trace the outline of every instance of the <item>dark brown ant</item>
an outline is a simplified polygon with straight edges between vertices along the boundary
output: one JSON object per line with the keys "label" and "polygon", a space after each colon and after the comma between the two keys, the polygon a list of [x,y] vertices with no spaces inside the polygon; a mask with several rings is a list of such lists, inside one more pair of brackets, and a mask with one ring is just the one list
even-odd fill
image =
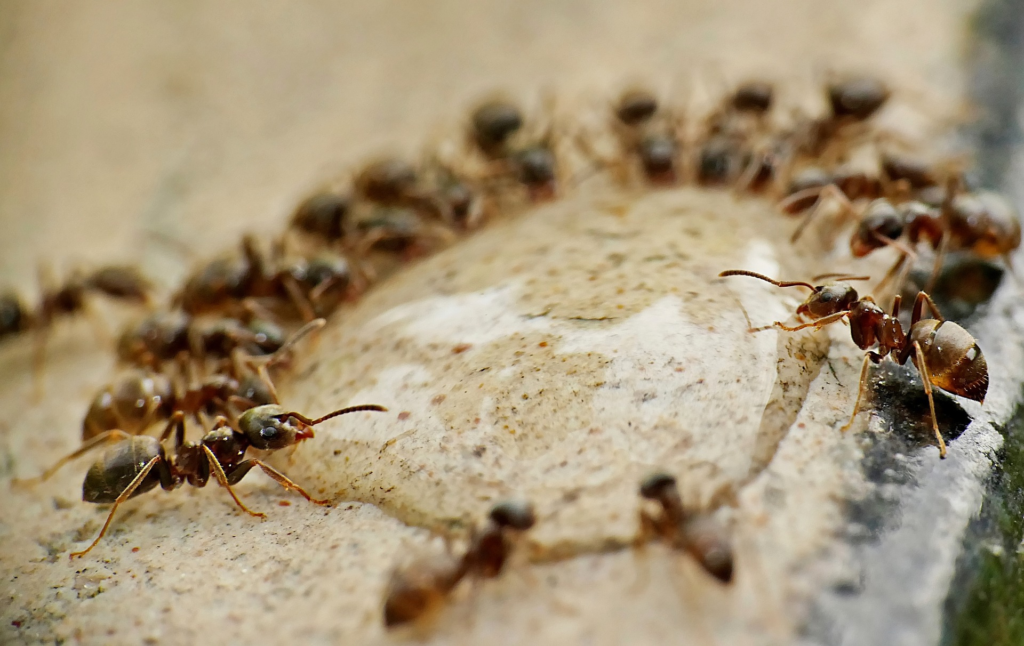
{"label": "dark brown ant", "polygon": [[352,205],[350,196],[333,192],[323,191],[314,194],[301,202],[293,214],[290,223],[291,228],[308,234],[329,244],[342,241],[351,231],[351,213]]}
{"label": "dark brown ant", "polygon": [[636,127],[651,120],[659,108],[656,96],[646,90],[633,88],[623,93],[614,109],[615,115],[619,122],[628,127]]}
{"label": "dark brown ant", "polygon": [[484,578],[494,578],[500,575],[516,545],[519,535],[533,527],[536,521],[532,504],[520,501],[504,501],[491,508],[488,522],[480,533],[473,532],[468,547],[461,558],[455,558],[448,554],[421,559],[407,566],[396,569],[392,574],[385,594],[384,621],[386,627],[393,628],[421,619],[439,607],[457,585],[468,575]]}
{"label": "dark brown ant", "polygon": [[14,333],[31,329],[37,332],[34,365],[37,393],[41,394],[42,369],[45,362],[46,344],[52,324],[57,319],[91,311],[87,300],[93,293],[130,304],[148,305],[152,286],[136,268],[123,266],[107,266],[86,274],[75,272],[58,286],[44,271],[40,270],[41,298],[34,310],[28,311],[17,296],[12,293],[3,297],[0,306],[1,323],[0,338]]}
{"label": "dark brown ant", "polygon": [[400,254],[407,259],[425,254],[434,247],[452,242],[454,235],[451,230],[436,223],[424,221],[414,209],[401,207],[377,207],[368,216],[359,220],[356,225],[359,236],[360,256],[372,250]]}
{"label": "dark brown ant", "polygon": [[892,95],[886,84],[876,78],[864,76],[847,78],[829,83],[825,89],[830,110],[829,115],[802,123],[791,136],[797,152],[816,158],[832,159],[836,149],[848,146],[848,141],[862,131],[861,125],[881,109]]}
{"label": "dark brown ant", "polygon": [[624,92],[613,107],[612,129],[619,143],[620,155],[612,158],[600,155],[594,150],[585,136],[577,136],[577,142],[588,156],[594,158],[600,167],[609,167],[618,172],[622,181],[628,181],[628,171],[623,159],[637,159],[644,178],[654,185],[670,185],[679,181],[681,173],[679,157],[680,153],[680,136],[678,119],[662,109],[656,97],[649,90],[634,88]]}
{"label": "dark brown ant", "polygon": [[113,382],[101,389],[93,399],[83,420],[81,440],[86,441],[104,432],[114,429],[119,429],[130,435],[140,434],[156,420],[165,419],[172,414],[175,398],[171,380],[162,374],[136,370],[131,370],[122,374]]}
{"label": "dark brown ant", "polygon": [[[925,291],[919,292],[913,307],[909,334],[905,333],[898,318],[901,302],[899,294],[895,297],[891,315],[887,314],[869,297],[858,298],[856,290],[844,283],[816,286],[800,281],[782,282],[757,273],[742,270],[723,271],[720,276],[746,276],[756,278],[780,287],[800,286],[808,288],[812,292],[797,310],[797,317],[807,317],[811,321],[793,327],[777,321],[772,326],[791,332],[813,327],[817,330],[829,324],[845,319],[849,321],[853,341],[861,349],[867,351],[861,372],[857,400],[850,420],[843,428],[844,432],[851,426],[859,410],[867,379],[869,361],[878,365],[887,355],[902,366],[910,359],[921,374],[923,386],[929,401],[934,432],[942,459],[946,454],[946,446],[938,427],[932,392],[933,386],[950,393],[983,403],[988,387],[989,379],[986,359],[973,336],[957,324],[943,319],[937,307]],[[936,318],[923,319],[926,303]],[[876,345],[878,350],[868,350]]]}
{"label": "dark brown ant", "polygon": [[244,236],[242,243],[242,254],[217,258],[205,264],[186,279],[184,287],[174,296],[173,303],[186,313],[192,315],[207,313],[223,312],[226,307],[233,305],[252,295],[266,275],[265,260],[256,245],[255,239],[250,236]]}
{"label": "dark brown ant", "polygon": [[[181,368],[179,377],[184,383],[174,384],[170,378],[162,374],[136,370],[128,371],[100,390],[93,399],[83,420],[83,443],[109,431],[117,430],[130,435],[142,434],[156,421],[168,419],[177,412],[194,418],[201,424],[205,424],[206,416],[233,416],[235,412],[274,403],[279,401],[268,371],[276,365],[286,363],[296,343],[307,335],[323,327],[325,321],[319,318],[295,332],[269,356],[255,361],[237,349],[231,352],[230,360],[220,366],[210,375],[197,382],[192,375],[192,355],[185,351],[176,357]],[[62,466],[61,460],[44,474],[43,480]]]}
{"label": "dark brown ant", "polygon": [[192,318],[184,312],[174,310],[166,312],[157,312],[136,323],[127,326],[120,335],[116,345],[118,358],[129,364],[158,371],[165,362],[175,359],[179,354],[190,350],[189,332],[192,327]]}
{"label": "dark brown ant", "polygon": [[26,308],[18,295],[12,292],[0,295],[0,340],[8,336],[12,336],[25,331],[32,326],[32,315]]}
{"label": "dark brown ant", "polygon": [[[252,511],[242,503],[232,489],[253,467],[259,467],[275,481],[318,505],[329,505],[329,501],[316,499],[283,474],[261,460],[244,458],[248,448],[274,452],[314,437],[313,427],[336,416],[361,411],[387,411],[380,405],[360,405],[343,408],[314,419],[274,404],[247,409],[233,424],[221,416],[198,443],[185,442],[185,415],[179,411],[173,415],[159,438],[143,435],[130,435],[119,429],[107,431],[93,438],[58,463],[58,467],[100,446],[110,444],[89,470],[83,484],[83,501],[113,505],[96,539],[84,550],[70,553],[71,558],[83,556],[96,546],[107,530],[119,505],[126,500],[151,490],[159,485],[168,492],[186,483],[196,487],[205,487],[212,474],[242,510],[253,516],[264,518],[265,514]],[[173,432],[175,437],[173,453],[168,457],[163,445]],[[44,478],[56,472],[54,468],[47,471]]]}
{"label": "dark brown ant", "polygon": [[495,99],[486,102],[480,105],[471,113],[471,137],[476,146],[489,157],[504,157],[507,153],[507,144],[512,135],[521,129],[524,123],[523,117],[519,108],[507,100]]}
{"label": "dark brown ant", "polygon": [[774,87],[771,83],[764,81],[747,81],[739,86],[730,97],[731,108],[736,111],[762,115],[768,113],[773,104]]}
{"label": "dark brown ant", "polygon": [[674,549],[684,551],[692,556],[707,573],[724,583],[728,583],[732,580],[734,564],[731,542],[724,528],[710,514],[693,512],[685,509],[674,477],[664,473],[655,473],[645,479],[640,485],[640,495],[645,499],[657,502],[660,507],[659,513],[655,515],[642,508],[639,514],[640,528],[636,544],[641,545],[656,536]]}

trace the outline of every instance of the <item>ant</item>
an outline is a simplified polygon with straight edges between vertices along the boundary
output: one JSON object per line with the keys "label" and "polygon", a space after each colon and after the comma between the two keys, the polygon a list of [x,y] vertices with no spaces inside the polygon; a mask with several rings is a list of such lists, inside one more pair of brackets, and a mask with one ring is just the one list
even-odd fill
{"label": "ant", "polygon": [[647,90],[631,89],[622,94],[614,108],[613,129],[625,154],[635,155],[639,160],[644,177],[650,182],[657,185],[670,185],[678,182],[681,172],[679,167],[680,139],[680,126],[678,118],[661,110],[657,98]]}
{"label": "ant", "polygon": [[157,312],[136,323],[128,325],[120,335],[116,345],[117,356],[121,361],[133,365],[159,371],[163,363],[172,360],[181,353],[190,351],[190,331],[192,327],[192,317],[178,310],[164,312]]}
{"label": "ant", "polygon": [[891,92],[885,83],[876,78],[868,76],[855,76],[830,82],[826,87],[827,100],[830,108],[830,115],[813,120],[804,126],[802,134],[797,135],[798,149],[811,156],[828,158],[833,156],[828,150],[829,145],[834,145],[865,122],[883,107],[891,96]]}
{"label": "ant", "polygon": [[506,156],[508,142],[512,135],[521,129],[524,123],[522,113],[516,105],[504,99],[495,99],[480,104],[472,113],[470,130],[472,142],[487,156],[493,158],[498,158]]}
{"label": "ant", "polygon": [[652,537],[658,537],[674,549],[687,552],[698,562],[705,571],[723,583],[732,582],[734,563],[732,545],[724,529],[711,515],[685,510],[679,493],[676,480],[673,476],[660,472],[648,476],[641,484],[639,492],[642,498],[656,502],[661,508],[656,516],[643,509],[639,513],[640,528],[635,545],[642,545]]}
{"label": "ant", "polygon": [[[314,437],[313,427],[336,416],[363,411],[386,412],[387,408],[377,405],[359,405],[338,409],[316,419],[312,419],[274,403],[247,409],[233,423],[224,417],[219,417],[198,443],[185,441],[185,414],[180,411],[174,413],[159,438],[143,435],[131,435],[120,429],[109,430],[94,437],[46,472],[40,479],[44,480],[53,475],[60,466],[100,446],[113,442],[87,472],[83,485],[83,501],[113,505],[98,535],[85,550],[70,553],[71,558],[83,556],[95,547],[105,534],[120,503],[153,489],[158,485],[168,492],[186,483],[196,487],[204,487],[212,474],[227,491],[239,508],[253,516],[265,518],[265,513],[252,511],[243,504],[232,489],[253,467],[257,467],[282,486],[298,493],[314,504],[329,505],[329,501],[316,499],[282,473],[259,459],[244,458],[248,448],[274,452]],[[174,452],[169,457],[163,444],[174,433]]]}
{"label": "ant", "polygon": [[698,154],[697,165],[697,182],[703,185],[727,185],[741,178],[740,187],[756,190],[764,186],[773,178],[775,171],[775,154],[757,151],[751,146],[754,135],[765,130],[767,118],[774,101],[774,88],[772,84],[762,81],[749,81],[739,86],[725,98],[719,108],[705,119],[704,132],[704,142]]}
{"label": "ant", "polygon": [[53,322],[59,317],[67,317],[81,312],[90,313],[87,297],[92,294],[100,294],[112,299],[132,304],[149,305],[152,286],[135,267],[121,266],[107,266],[86,274],[74,273],[58,286],[44,271],[40,270],[41,298],[34,310],[27,309],[17,295],[12,292],[0,297],[0,338],[31,329],[37,331],[34,365],[36,380],[37,395],[41,393],[42,368],[45,362],[46,344]]}
{"label": "ant", "polygon": [[347,195],[329,191],[316,192],[301,202],[295,210],[290,221],[290,228],[305,233],[328,244],[341,242],[349,235],[351,228],[352,199]]}
{"label": "ant", "polygon": [[[817,286],[802,281],[777,281],[761,274],[743,270],[723,271],[719,276],[748,276],[782,287],[800,286],[810,289],[811,293],[797,309],[797,318],[805,317],[811,320],[793,327],[777,321],[772,326],[792,333],[812,326],[816,331],[829,324],[845,319],[849,321],[853,341],[862,350],[867,351],[861,370],[858,394],[850,421],[842,428],[844,432],[849,429],[859,411],[867,379],[869,362],[879,364],[887,355],[902,366],[910,359],[920,373],[931,411],[933,431],[939,448],[940,458],[946,458],[946,446],[938,427],[932,392],[932,386],[983,404],[989,381],[987,362],[974,337],[962,327],[943,318],[931,297],[924,291],[918,293],[912,312],[909,334],[905,332],[898,318],[901,304],[901,296],[895,296],[891,315],[884,312],[870,296],[859,298],[855,289],[841,281]],[[936,318],[924,319],[924,308],[926,303]]]}
{"label": "ant", "polygon": [[[158,373],[135,370],[129,371],[101,389],[93,399],[83,420],[82,431],[83,446],[103,434],[114,431],[129,435],[141,435],[157,420],[170,419],[174,414],[191,415],[201,424],[205,423],[204,414],[232,415],[231,406],[242,411],[259,406],[278,403],[278,397],[268,371],[273,366],[287,361],[295,344],[305,336],[323,327],[325,319],[317,319],[294,333],[269,357],[261,358],[259,363],[242,359],[238,350],[232,352],[230,363],[195,385],[191,380],[189,356],[185,351],[178,356],[182,378],[186,380],[185,387],[176,387],[168,377]],[[46,471],[40,479],[45,480],[71,458],[65,458]]]}
{"label": "ant", "polygon": [[455,558],[449,553],[421,559],[393,571],[385,594],[384,621],[386,627],[392,628],[418,620],[437,608],[466,576],[471,574],[481,578],[494,578],[500,575],[516,544],[516,538],[536,524],[536,518],[532,505],[523,501],[504,501],[493,506],[489,514],[489,520],[481,532],[472,532],[469,544],[461,558]]}
{"label": "ant", "polygon": [[539,136],[525,131],[525,122],[520,108],[506,99],[493,99],[480,104],[471,114],[469,132],[470,144],[482,153],[489,162],[490,169],[485,172],[481,180],[512,178],[526,189],[529,199],[535,202],[553,199],[558,191],[559,176],[563,174],[554,150],[553,135],[550,124]]}

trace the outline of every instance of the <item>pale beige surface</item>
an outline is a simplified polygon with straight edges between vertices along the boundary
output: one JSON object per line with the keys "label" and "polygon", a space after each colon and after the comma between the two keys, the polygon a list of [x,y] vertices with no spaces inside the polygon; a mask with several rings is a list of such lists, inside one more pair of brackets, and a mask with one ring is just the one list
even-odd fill
{"label": "pale beige surface", "polygon": [[[358,643],[381,636],[378,606],[387,571],[401,554],[426,543],[426,533],[402,522],[429,525],[453,517],[480,518],[491,497],[524,492],[537,501],[543,521],[534,536],[540,544],[582,557],[524,569],[453,605],[435,632],[441,643],[615,643],[718,638],[723,643],[787,643],[808,594],[840,575],[821,556],[834,533],[857,442],[833,431],[848,410],[859,363],[849,344],[747,336],[740,303],[760,325],[783,315],[794,299],[754,283],[722,284],[713,275],[733,265],[809,275],[819,268],[782,243],[788,230],[766,204],[684,190],[632,196],[603,193],[598,182],[573,199],[486,232],[401,276],[334,321],[282,391],[286,403],[312,412],[369,399],[392,407],[389,416],[361,415],[331,423],[280,467],[340,503],[326,513],[254,476],[240,489],[255,508],[272,512],[266,523],[240,516],[219,489],[150,494],[128,506],[96,553],[70,566],[65,553],[99,527],[104,511],[77,501],[83,465],[32,491],[7,491],[0,503],[0,640],[80,639],[87,643],[183,642],[203,636],[227,643],[298,637],[322,643]],[[37,259],[94,261],[146,254],[145,266],[167,277],[182,273],[187,263],[160,236],[182,239],[200,256],[230,245],[244,228],[274,227],[306,188],[380,148],[415,149],[477,96],[495,87],[533,98],[540,88],[605,92],[638,75],[672,86],[677,95],[760,72],[785,81],[789,96],[810,97],[817,70],[831,66],[879,71],[896,83],[903,117],[955,109],[961,83],[956,57],[964,4],[775,2],[591,5],[587,3],[411,3],[269,4],[258,14],[231,2],[134,5],[18,3],[7,7],[0,72],[0,264],[4,276],[28,291]],[[63,325],[53,339],[45,404],[29,407],[28,343],[0,347],[3,475],[30,475],[74,445],[87,398],[112,374],[109,353],[98,351],[87,325]],[[738,489],[739,505],[721,512],[736,534],[739,569],[735,588],[721,592],[690,563],[652,548],[643,586],[631,553],[585,554],[604,539],[624,540],[634,530],[636,480],[654,464],[680,473],[684,494],[704,502],[722,487]],[[575,505],[560,499],[579,487]],[[796,415],[807,389],[811,403]],[[411,430],[383,452],[382,444]]]}

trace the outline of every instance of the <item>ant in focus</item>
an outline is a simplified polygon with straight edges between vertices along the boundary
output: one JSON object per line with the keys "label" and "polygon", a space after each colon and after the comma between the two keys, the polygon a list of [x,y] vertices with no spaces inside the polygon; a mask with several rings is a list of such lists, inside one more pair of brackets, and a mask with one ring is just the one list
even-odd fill
{"label": "ant in focus", "polygon": [[692,556],[706,572],[723,583],[728,583],[732,581],[734,563],[732,546],[724,527],[709,514],[690,511],[684,508],[675,477],[661,472],[651,475],[642,481],[639,492],[642,498],[658,503],[660,510],[656,516],[643,509],[639,512],[640,530],[634,544],[641,546],[653,537],[657,537],[674,549],[684,551]]}
{"label": "ant in focus", "polygon": [[[143,435],[131,435],[119,429],[106,431],[94,437],[45,473],[42,479],[52,476],[57,467],[100,446],[113,442],[87,472],[83,485],[83,501],[113,505],[98,535],[85,550],[70,553],[71,558],[83,556],[96,546],[106,532],[120,503],[147,492],[159,485],[169,492],[186,483],[196,487],[204,487],[212,475],[227,491],[239,508],[253,516],[264,518],[265,514],[251,510],[243,504],[232,489],[253,467],[257,467],[282,486],[298,493],[314,504],[328,505],[329,501],[316,499],[282,473],[259,459],[245,457],[248,448],[266,451],[277,451],[314,437],[313,427],[336,416],[363,411],[387,411],[385,407],[377,405],[359,405],[338,409],[316,419],[312,419],[274,403],[248,409],[233,422],[220,416],[198,443],[185,441],[185,414],[180,411],[174,413],[159,438]],[[174,433],[174,451],[169,456],[162,444]]]}
{"label": "ant in focus", "polygon": [[489,514],[489,520],[481,532],[473,531],[467,549],[459,559],[449,553],[423,558],[393,571],[385,594],[384,621],[386,627],[393,628],[418,620],[435,611],[462,580],[469,574],[482,578],[495,578],[501,574],[521,534],[534,526],[536,519],[532,504],[522,501],[504,501],[493,506]]}
{"label": "ant in focus", "polygon": [[[868,351],[862,365],[857,399],[849,422],[842,428],[844,432],[850,428],[859,410],[867,381],[869,361],[878,365],[887,355],[902,366],[910,359],[921,374],[923,386],[929,402],[933,428],[941,459],[946,457],[946,446],[938,427],[932,391],[932,386],[983,404],[989,382],[987,362],[974,337],[957,323],[944,320],[927,292],[919,292],[913,306],[909,335],[905,332],[898,318],[902,299],[896,295],[891,314],[884,312],[870,296],[859,298],[855,289],[842,281],[816,286],[802,281],[777,281],[761,274],[744,270],[731,270],[720,273],[719,277],[738,276],[752,277],[780,287],[798,286],[810,289],[811,293],[797,309],[797,318],[804,317],[811,320],[793,327],[777,321],[772,326],[790,332],[812,327],[816,330],[843,319],[849,320],[853,342],[862,350]],[[936,318],[923,318],[926,303]]]}

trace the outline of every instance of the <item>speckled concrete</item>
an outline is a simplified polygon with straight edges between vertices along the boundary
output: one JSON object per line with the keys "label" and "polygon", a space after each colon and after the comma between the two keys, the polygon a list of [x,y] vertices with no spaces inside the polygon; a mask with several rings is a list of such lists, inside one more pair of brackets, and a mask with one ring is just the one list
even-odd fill
{"label": "speckled concrete", "polygon": [[[529,210],[402,272],[331,322],[280,386],[284,404],[313,414],[351,403],[385,403],[389,414],[359,414],[324,423],[316,438],[274,462],[295,480],[335,502],[330,509],[314,507],[257,474],[238,487],[247,504],[270,515],[264,522],[241,515],[219,487],[149,494],[125,506],[104,541],[84,559],[69,564],[66,554],[98,531],[106,510],[78,502],[83,465],[71,466],[43,486],[14,488],[9,479],[32,475],[74,445],[88,398],[112,373],[112,360],[84,322],[60,326],[52,340],[45,403],[29,404],[29,342],[0,346],[0,479],[0,641],[16,643],[369,643],[403,641],[415,635],[382,633],[380,596],[392,564],[440,545],[429,533],[478,521],[493,499],[515,494],[535,500],[541,521],[508,577],[461,589],[424,639],[431,643],[550,644],[792,644],[813,599],[858,577],[857,558],[842,540],[844,504],[865,487],[858,465],[864,440],[878,424],[866,414],[848,435],[838,433],[852,406],[860,358],[843,327],[818,334],[747,333],[792,311],[800,295],[746,279],[717,280],[722,269],[741,267],[794,278],[850,269],[880,275],[888,260],[852,265],[843,253],[823,256],[813,237],[798,248],[786,242],[791,224],[762,201],[697,190],[618,191],[594,180],[563,201]],[[888,118],[910,126],[955,115],[962,81],[955,60],[967,3],[878,2],[846,6],[798,2],[649,5],[601,11],[526,2],[511,15],[452,1],[426,17],[401,1],[363,10],[279,5],[249,20],[225,5],[184,5],[168,14],[154,4],[117,15],[22,3],[6,37],[2,69],[28,69],[18,76],[0,74],[0,171],[0,240],[5,274],[27,290],[39,250],[92,262],[138,250],[149,269],[171,279],[188,265],[167,238],[191,240],[200,254],[224,248],[243,230],[277,223],[298,196],[338,167],[385,146],[412,149],[456,108],[496,85],[527,94],[545,83],[604,92],[637,73],[705,87],[756,72],[791,81],[791,97],[815,84],[813,64],[881,70],[901,88]],[[933,446],[910,456],[929,484],[960,468],[956,503],[906,520],[912,530],[942,513],[941,564],[921,571],[928,592],[913,598],[878,565],[844,644],[869,644],[880,599],[908,599],[911,643],[929,643],[962,528],[977,504],[982,456],[999,441],[965,432],[939,467]],[[677,473],[685,499],[716,512],[735,538],[738,579],[724,590],[687,559],[654,546],[642,553],[623,548],[636,531],[637,481],[654,466]],[[991,420],[1009,414],[1014,355],[997,345],[994,322],[978,329],[994,370]],[[901,559],[922,534],[910,531],[880,545],[879,554]],[[543,27],[525,58],[507,55],[530,25]],[[108,71],[95,90],[85,82],[92,64]],[[55,42],[67,53],[65,66],[48,58]],[[593,41],[607,44],[597,58],[582,54]],[[454,46],[464,33],[477,34],[464,51]],[[112,322],[127,314],[109,307]]]}

